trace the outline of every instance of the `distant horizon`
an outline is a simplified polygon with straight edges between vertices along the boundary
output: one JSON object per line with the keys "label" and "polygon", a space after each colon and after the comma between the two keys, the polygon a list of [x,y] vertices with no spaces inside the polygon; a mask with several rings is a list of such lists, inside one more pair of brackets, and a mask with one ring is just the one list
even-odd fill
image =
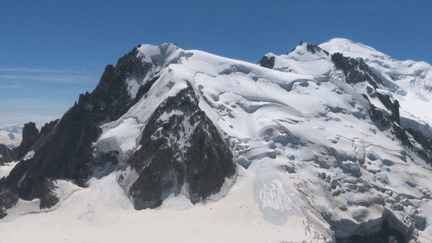
{"label": "distant horizon", "polygon": [[77,101],[79,94],[92,91],[96,86],[107,64],[115,64],[120,57],[131,51],[134,46],[145,43],[157,45],[167,42],[176,42],[180,48],[187,50],[195,49],[230,58],[256,63],[267,53],[271,52],[277,55],[288,53],[302,41],[317,44],[339,37],[362,43],[401,61],[407,60],[422,61],[432,64],[432,17],[432,2],[424,0],[410,1],[335,1],[331,3],[308,0],[299,2],[275,1],[254,4],[241,2],[215,2],[203,4],[187,1],[176,3],[164,1],[146,3],[107,1],[100,3],[86,1],[60,2],[49,1],[41,3],[25,0],[21,2],[4,2],[1,9],[0,50],[2,57],[0,64],[0,124],[13,124],[22,125],[33,120],[38,126],[60,117]]}

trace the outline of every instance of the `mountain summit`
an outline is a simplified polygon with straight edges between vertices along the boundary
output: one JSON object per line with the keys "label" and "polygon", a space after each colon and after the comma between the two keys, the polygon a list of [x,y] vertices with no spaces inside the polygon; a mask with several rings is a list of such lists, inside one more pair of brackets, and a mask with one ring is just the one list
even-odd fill
{"label": "mountain summit", "polygon": [[[131,242],[179,242],[305,242],[432,242],[432,142],[432,114],[427,108],[432,97],[431,65],[423,62],[398,61],[368,46],[342,38],[336,38],[319,45],[302,42],[290,52],[279,56],[269,52],[256,64],[222,57],[197,50],[183,50],[173,43],[158,45],[140,45],[118,60],[116,66],[108,65],[94,91],[80,95],[79,99],[60,120],[50,123],[31,139],[25,135],[19,149],[22,160],[0,167],[5,177],[0,180],[0,234],[11,242],[39,241],[108,242],[116,241]],[[23,129],[31,130],[31,122]]]}

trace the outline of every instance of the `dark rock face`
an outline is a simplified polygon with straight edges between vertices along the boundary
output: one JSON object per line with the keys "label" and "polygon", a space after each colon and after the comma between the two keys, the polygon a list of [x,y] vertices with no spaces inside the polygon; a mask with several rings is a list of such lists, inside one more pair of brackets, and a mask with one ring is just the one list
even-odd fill
{"label": "dark rock face", "polygon": [[380,131],[382,131],[386,130],[391,127],[392,123],[392,120],[389,114],[385,113],[377,108],[372,104],[369,105],[370,109],[370,115],[372,120]]}
{"label": "dark rock face", "polygon": [[153,208],[158,206],[172,193],[179,194],[182,187],[186,184],[192,204],[194,204],[219,191],[226,178],[234,176],[236,169],[232,153],[222,139],[217,130],[205,113],[198,106],[198,99],[191,87],[181,91],[174,97],[169,98],[161,104],[153,114],[144,130],[141,142],[142,146],[132,157],[129,162],[139,175],[138,179],[132,185],[128,194],[132,198],[136,209]]}
{"label": "dark rock face", "polygon": [[[422,132],[418,131],[409,128],[403,130],[406,131],[410,134],[411,134],[414,139],[423,147],[423,150],[417,151],[417,154],[428,163],[432,166],[432,140],[425,136]],[[412,146],[410,142],[408,143],[409,142],[405,143]]]}
{"label": "dark rock face", "polygon": [[140,98],[149,91],[153,84],[158,80],[160,76],[158,74],[154,74],[156,75],[149,81],[143,85],[139,88],[136,97],[135,101],[136,103],[139,99]]}
{"label": "dark rock face", "polygon": [[331,59],[337,68],[342,70],[346,76],[346,82],[350,84],[355,84],[361,82],[366,81],[371,84],[374,88],[378,88],[377,82],[382,84],[381,79],[375,74],[361,58],[353,59],[354,58],[345,57],[340,53],[336,53],[332,55]]}
{"label": "dark rock face", "polygon": [[31,122],[24,125],[22,136],[22,141],[19,147],[18,158],[20,158],[26,155],[30,148],[37,140],[39,136],[39,131],[36,127],[35,123]]}
{"label": "dark rock face", "polygon": [[[414,228],[407,226],[400,222],[394,214],[387,210],[383,212],[381,219],[371,220],[367,222],[363,222],[359,224],[348,220],[334,221],[327,215],[325,215],[326,219],[330,224],[331,228],[335,230],[336,243],[348,243],[367,242],[382,243],[395,242],[389,240],[394,239],[401,243],[409,242],[413,236]],[[353,232],[358,232],[354,234]]]}
{"label": "dark rock face", "polygon": [[[323,52],[328,56],[329,54],[330,53],[325,50],[324,50],[315,44],[311,43],[306,43],[306,48],[307,51],[312,53],[313,54],[317,53],[318,52]],[[303,46],[305,43],[306,42],[300,41],[299,45],[297,46]],[[286,54],[288,54],[294,51],[298,47],[296,47],[290,51]]]}
{"label": "dark rock face", "polygon": [[[402,144],[416,152],[419,156],[427,162],[427,163],[432,164],[432,141],[427,137],[420,131],[417,131],[410,128],[403,128],[401,125],[399,111],[400,106],[398,100],[391,101],[389,96],[378,92],[374,92],[371,96],[377,96],[380,100],[383,105],[389,110],[391,114],[389,114],[378,109],[372,104],[370,102],[366,95],[362,95],[369,101],[370,111],[370,115],[372,120],[380,131],[385,130],[392,128],[395,135],[402,143]],[[419,150],[415,148],[414,144],[409,140],[409,133],[414,139],[414,140],[422,146],[423,150]]]}
{"label": "dark rock face", "polygon": [[36,153],[40,147],[46,142],[53,132],[54,129],[56,124],[57,124],[60,119],[56,119],[58,120],[51,121],[50,123],[47,123],[42,127],[36,142],[29,148],[29,152],[30,151],[34,150]]}
{"label": "dark rock face", "polygon": [[400,122],[399,109],[399,103],[396,99],[393,103],[389,96],[375,91],[371,88],[367,86],[367,92],[369,96],[373,98],[377,96],[383,104],[391,113],[386,112],[379,109],[374,105],[370,101],[366,93],[361,95],[368,101],[369,105],[369,113],[372,120],[380,131],[386,130],[393,126],[396,136],[401,140],[410,140],[406,137],[404,129],[399,126]]}
{"label": "dark rock face", "polygon": [[[336,242],[339,243],[353,243],[366,242],[381,243],[385,243],[394,242],[403,243],[407,242],[405,237],[402,233],[395,229],[389,227],[389,224],[387,220],[384,220],[381,226],[381,227],[380,231],[374,234],[362,235],[354,235],[344,239],[345,238],[337,238]],[[389,241],[393,239],[397,241]]]}
{"label": "dark rock face", "polygon": [[317,53],[315,52],[319,52],[323,51],[328,57],[329,53],[325,50],[322,50],[320,47],[315,44],[309,43],[306,44],[307,51],[312,53],[313,54]]}
{"label": "dark rock face", "polygon": [[[100,124],[117,119],[135,103],[130,97],[124,80],[131,76],[143,76],[149,69],[149,64],[143,66],[141,59],[137,58],[138,51],[135,47],[131,52],[120,58],[116,66],[107,65],[98,85],[92,93],[80,94],[78,102],[65,113],[60,121],[55,121],[45,126],[42,130],[39,138],[41,142],[36,145],[37,150],[33,158],[19,162],[7,178],[1,184],[13,194],[25,200],[31,200],[37,197],[41,199],[41,208],[50,208],[58,201],[51,192],[53,187],[52,180],[59,179],[69,179],[73,181],[79,186],[84,187],[86,181],[92,174],[98,165],[94,158],[92,145],[101,133]],[[39,137],[33,130],[34,125],[28,125],[23,134],[23,140],[28,141],[33,141]],[[31,146],[31,142],[26,142],[22,149],[21,156]],[[34,134],[32,136],[24,134]]]}
{"label": "dark rock face", "polygon": [[6,162],[10,162],[14,160],[13,152],[10,148],[3,144],[0,144],[0,165],[2,165]]}
{"label": "dark rock face", "polygon": [[376,94],[377,96],[380,100],[383,105],[392,112],[392,120],[393,120],[400,124],[399,105],[399,103],[396,99],[393,103],[391,100],[389,96],[378,92]]}
{"label": "dark rock face", "polygon": [[[43,145],[47,139],[57,123],[58,123],[59,119],[50,122],[44,125],[40,131],[36,128],[35,123],[31,122],[24,125],[23,132],[23,139],[20,146],[15,148],[11,150],[9,162],[16,159],[22,159],[28,152],[33,150],[36,152],[39,148],[39,147]],[[7,160],[3,162],[8,162]],[[1,163],[1,157],[0,160]],[[1,155],[1,150],[0,153]]]}
{"label": "dark rock face", "polygon": [[272,56],[269,58],[266,56],[264,56],[259,62],[259,64],[260,66],[265,67],[271,69],[274,67],[275,62],[275,58],[276,57]]}
{"label": "dark rock face", "polygon": [[18,201],[18,196],[15,194],[10,192],[10,191],[2,189],[1,184],[2,186],[2,179],[0,179],[0,219],[6,216],[7,215],[5,211],[10,208],[14,206]]}
{"label": "dark rock face", "polygon": [[55,185],[54,184],[50,178],[44,178],[42,185],[40,188],[40,194],[42,195],[40,198],[40,207],[41,209],[45,208],[49,208],[56,204],[59,200],[56,196],[53,190],[55,189]]}
{"label": "dark rock face", "polygon": [[413,137],[417,142],[423,146],[426,150],[431,151],[432,151],[432,140],[427,137],[422,133],[420,131],[416,131],[408,128],[409,129],[406,129]]}
{"label": "dark rock face", "polygon": [[[402,127],[400,123],[399,108],[399,103],[396,99],[393,103],[388,96],[381,94],[377,92],[376,94],[385,107],[391,111],[391,114],[380,110],[370,103],[368,98],[370,108],[369,112],[372,120],[375,124],[378,129],[382,131],[392,128],[392,131],[396,137],[398,139],[408,148],[414,151],[423,159],[428,163],[432,164],[432,144],[430,139],[429,139],[420,132],[409,128],[406,129]],[[409,140],[409,133],[423,148],[423,150],[419,150],[415,148],[414,144]],[[367,98],[366,94],[363,96]]]}

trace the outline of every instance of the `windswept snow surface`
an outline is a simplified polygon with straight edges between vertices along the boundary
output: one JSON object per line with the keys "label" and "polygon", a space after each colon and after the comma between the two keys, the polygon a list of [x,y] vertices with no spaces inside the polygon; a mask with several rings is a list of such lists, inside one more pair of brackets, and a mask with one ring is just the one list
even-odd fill
{"label": "windswept snow surface", "polygon": [[409,113],[414,116],[419,118],[426,122],[432,127],[432,109],[427,108],[431,106],[432,96],[432,66],[426,62],[409,60],[401,61],[394,59],[383,53],[378,51],[373,48],[357,42],[342,38],[335,38],[318,46],[332,54],[338,52],[346,56],[354,58],[361,58],[372,68],[376,70],[379,75],[386,83],[392,92],[393,96],[399,101],[402,110]]}
{"label": "windswept snow surface", "polygon": [[322,75],[328,72],[332,69],[333,65],[331,61],[331,56],[322,51],[317,50],[313,53],[307,50],[307,43],[302,43],[304,44],[299,45],[293,50],[289,54],[277,56],[272,53],[267,54],[267,56],[275,56],[275,62],[274,69],[287,72],[292,72],[300,74],[313,75]]}
{"label": "windswept snow surface", "polygon": [[[158,209],[135,211],[124,190],[130,182],[118,185],[119,170],[104,177],[90,180],[89,187],[75,191],[54,210],[48,213],[27,214],[11,221],[0,223],[0,233],[4,242],[172,242],[327,242],[336,234],[331,231],[329,221],[342,225],[336,236],[345,237],[357,233],[364,224],[381,218],[384,211],[390,211],[402,223],[406,217],[427,221],[425,229],[416,231],[419,239],[431,240],[432,200],[431,167],[406,148],[388,131],[380,131],[369,117],[367,102],[358,91],[365,87],[347,85],[340,71],[335,70],[330,56],[320,53],[313,55],[297,46],[295,52],[277,57],[274,70],[243,61],[229,59],[197,50],[184,51],[173,45],[165,44],[161,46],[141,45],[139,54],[145,62],[164,63],[157,67],[158,79],[144,96],[119,119],[101,126],[103,133],[94,145],[95,153],[116,150],[122,155],[136,150],[141,133],[155,109],[168,97],[173,96],[190,84],[200,98],[200,106],[217,127],[239,163],[235,183],[222,198],[192,205],[185,193],[169,196]],[[368,58],[368,64],[376,60],[401,67],[400,72],[409,72],[409,64],[394,60],[370,47],[345,40],[336,39],[319,46],[331,53],[340,52],[348,56]],[[402,80],[393,95],[400,100],[403,111],[420,117],[429,124],[431,116],[415,113],[409,102],[422,93],[425,98],[420,102],[427,102],[427,92],[422,89],[415,89]],[[136,177],[135,173],[129,167],[124,172],[131,181]],[[424,85],[429,82],[426,78],[409,76]],[[149,75],[136,82],[142,86],[149,80]],[[343,228],[344,222],[350,222],[352,227]],[[385,67],[378,63],[377,70]],[[287,71],[282,67],[290,67],[292,71]],[[409,115],[400,114],[409,120]]]}

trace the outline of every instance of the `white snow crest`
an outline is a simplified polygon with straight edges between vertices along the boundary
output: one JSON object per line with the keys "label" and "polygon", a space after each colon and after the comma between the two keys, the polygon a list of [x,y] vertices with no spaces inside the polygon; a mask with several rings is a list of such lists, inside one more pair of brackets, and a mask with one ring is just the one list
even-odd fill
{"label": "white snow crest", "polygon": [[138,124],[136,119],[132,118],[128,118],[117,122],[117,121],[110,123],[102,125],[103,132],[97,141],[94,145],[96,156],[102,153],[106,153],[112,151],[119,151],[119,158],[118,158],[120,162],[125,162],[137,146],[140,137],[143,124]]}

